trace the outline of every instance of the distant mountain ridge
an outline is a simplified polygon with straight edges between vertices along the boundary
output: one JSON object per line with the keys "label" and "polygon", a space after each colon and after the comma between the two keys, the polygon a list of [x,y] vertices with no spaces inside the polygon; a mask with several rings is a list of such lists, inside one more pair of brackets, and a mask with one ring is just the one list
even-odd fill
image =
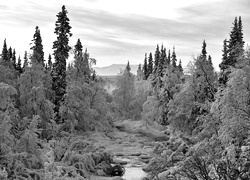
{"label": "distant mountain ridge", "polygon": [[[117,75],[122,71],[125,69],[126,65],[127,64],[112,64],[112,65],[104,67],[94,67],[92,68],[96,71],[97,75],[104,76],[108,76]],[[131,72],[136,75],[137,69],[138,69],[138,65],[130,65],[131,69]]]}
{"label": "distant mountain ridge", "polygon": [[[122,71],[125,69],[126,65],[127,64],[111,64],[113,65],[102,67],[94,67],[92,68],[96,71],[97,75],[102,76],[113,76],[117,75]],[[139,65],[130,65],[131,69],[131,72],[136,75],[137,74],[138,66]],[[189,72],[188,67],[183,67],[184,71],[184,74],[189,74]]]}

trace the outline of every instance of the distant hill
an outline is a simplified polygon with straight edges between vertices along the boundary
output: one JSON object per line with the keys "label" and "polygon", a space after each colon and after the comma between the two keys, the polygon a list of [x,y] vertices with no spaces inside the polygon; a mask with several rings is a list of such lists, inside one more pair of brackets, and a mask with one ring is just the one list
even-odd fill
{"label": "distant hill", "polygon": [[[102,76],[107,76],[118,75],[121,71],[125,69],[126,65],[127,64],[112,64],[112,65],[104,67],[94,67],[92,68],[96,71],[97,75]],[[134,74],[136,74],[138,67],[138,65],[130,65],[131,69],[131,72]]]}
{"label": "distant hill", "polygon": [[[112,65],[104,67],[94,67],[92,68],[96,71],[97,75],[102,76],[107,76],[106,78],[111,79],[109,78],[113,78],[108,76],[115,76],[118,75],[121,71],[125,69],[126,65],[127,64],[112,64]],[[136,75],[137,74],[138,66],[139,65],[130,65],[131,69],[131,72]],[[189,71],[187,67],[183,67],[184,71],[184,74],[189,74]]]}

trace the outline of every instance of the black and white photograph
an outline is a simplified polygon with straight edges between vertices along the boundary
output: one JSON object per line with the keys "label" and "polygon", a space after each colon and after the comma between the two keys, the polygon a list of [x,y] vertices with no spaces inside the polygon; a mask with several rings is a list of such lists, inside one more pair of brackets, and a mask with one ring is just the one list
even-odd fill
{"label": "black and white photograph", "polygon": [[250,180],[250,0],[69,0],[0,0],[0,180]]}

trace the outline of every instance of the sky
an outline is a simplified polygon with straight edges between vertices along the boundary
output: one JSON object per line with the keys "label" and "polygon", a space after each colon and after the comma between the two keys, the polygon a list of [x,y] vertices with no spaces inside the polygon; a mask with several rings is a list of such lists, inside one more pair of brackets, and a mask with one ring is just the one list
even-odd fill
{"label": "sky", "polygon": [[244,37],[245,43],[250,45],[250,0],[69,0],[44,0],[40,1],[22,0],[0,0],[0,44],[6,37],[7,45],[16,49],[17,55],[24,56],[24,51],[30,51],[31,41],[35,32],[35,27],[39,26],[42,38],[46,61],[49,54],[53,53],[52,46],[57,37],[54,33],[55,23],[57,19],[56,15],[61,11],[62,5],[65,5],[68,12],[68,18],[70,19],[71,31],[73,35],[70,39],[69,45],[73,47],[76,43],[79,37],[85,49],[86,47],[91,57],[96,59],[98,67],[108,66],[112,64],[126,64],[128,60],[132,64],[139,64],[144,62],[145,53],[154,53],[157,44],[162,45],[172,51],[174,45],[177,56],[177,60],[181,59],[184,66],[195,57],[200,54],[203,40],[207,42],[207,51],[212,57],[215,69],[219,70],[218,65],[221,61],[222,49],[224,39],[229,38],[229,34],[232,28],[232,24],[236,16],[242,16]]}

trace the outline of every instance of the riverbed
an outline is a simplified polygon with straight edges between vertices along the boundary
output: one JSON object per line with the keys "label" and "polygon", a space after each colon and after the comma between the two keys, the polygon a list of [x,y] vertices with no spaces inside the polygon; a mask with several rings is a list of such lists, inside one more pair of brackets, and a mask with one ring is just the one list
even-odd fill
{"label": "riverbed", "polygon": [[124,179],[129,180],[141,180],[145,177],[147,177],[147,173],[142,170],[150,160],[152,151],[157,141],[166,140],[167,137],[165,133],[160,129],[145,126],[144,121],[132,121],[126,120],[117,125],[118,129],[108,133],[104,135],[100,133],[95,133],[95,135],[91,134],[89,141],[94,142],[94,146],[104,149],[107,152],[114,155],[114,164],[119,164],[125,167],[125,173],[123,176]]}

